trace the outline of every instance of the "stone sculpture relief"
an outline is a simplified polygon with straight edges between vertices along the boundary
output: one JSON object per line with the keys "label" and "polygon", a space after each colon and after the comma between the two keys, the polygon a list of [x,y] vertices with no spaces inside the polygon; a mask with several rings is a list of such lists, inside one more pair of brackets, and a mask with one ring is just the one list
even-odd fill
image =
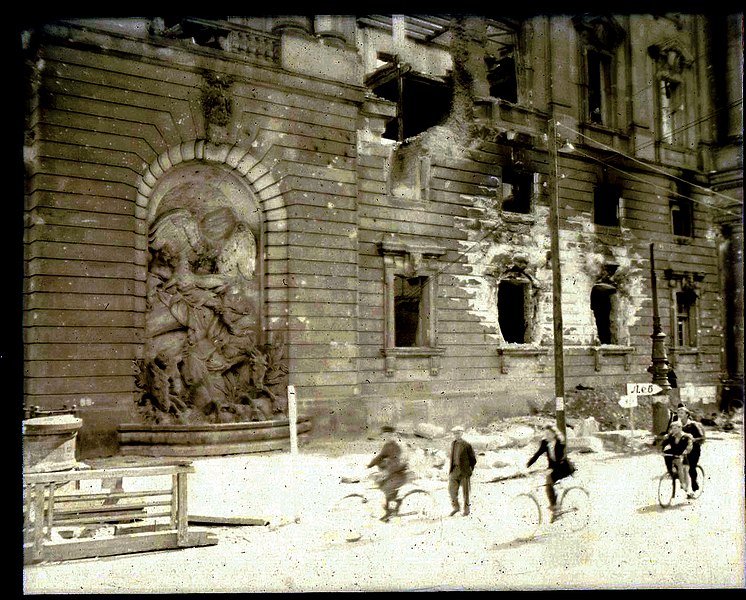
{"label": "stone sculpture relief", "polygon": [[144,357],[136,361],[136,382],[139,392],[138,405],[146,421],[160,423],[218,423],[266,420],[286,414],[287,401],[280,391],[284,386],[287,369],[281,358],[284,344],[278,337],[258,345],[260,298],[256,282],[257,242],[248,224],[241,221],[229,205],[201,211],[187,202],[176,208],[166,208],[152,223],[149,235],[150,257],[147,286],[146,342]]}

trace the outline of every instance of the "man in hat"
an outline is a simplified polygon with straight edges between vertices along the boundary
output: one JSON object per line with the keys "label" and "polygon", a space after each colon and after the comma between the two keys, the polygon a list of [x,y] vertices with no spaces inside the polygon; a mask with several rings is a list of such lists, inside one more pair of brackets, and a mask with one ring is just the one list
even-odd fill
{"label": "man in hat", "polygon": [[463,426],[454,426],[451,430],[455,438],[452,443],[449,473],[449,493],[453,509],[450,515],[452,516],[458,513],[460,509],[458,497],[459,487],[462,491],[464,505],[463,516],[470,515],[470,479],[477,459],[471,444],[462,438],[464,431]]}
{"label": "man in hat", "polygon": [[385,513],[380,520],[387,523],[391,516],[397,512],[401,502],[398,497],[399,489],[411,479],[411,474],[408,468],[408,464],[399,441],[394,427],[385,425],[381,428],[385,438],[384,444],[379,452],[368,464],[368,469],[377,465],[381,474],[378,485],[385,495]]}
{"label": "man in hat", "polygon": [[683,432],[692,436],[693,440],[692,448],[688,455],[688,466],[691,483],[691,491],[696,492],[699,488],[699,484],[697,480],[697,467],[701,453],[701,446],[705,439],[705,434],[704,427],[698,422],[691,418],[691,413],[683,404],[679,404],[677,411],[678,420],[681,422]]}

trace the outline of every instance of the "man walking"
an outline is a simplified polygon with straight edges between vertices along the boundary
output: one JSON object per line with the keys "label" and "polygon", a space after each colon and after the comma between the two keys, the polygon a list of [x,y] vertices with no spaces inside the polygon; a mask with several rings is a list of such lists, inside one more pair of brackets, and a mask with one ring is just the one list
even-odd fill
{"label": "man walking", "polygon": [[453,509],[450,515],[452,516],[458,513],[460,509],[458,497],[459,487],[462,491],[464,505],[463,516],[470,515],[470,479],[477,460],[472,445],[462,439],[464,428],[460,426],[456,426],[451,430],[455,438],[452,443],[449,473],[449,492]]}

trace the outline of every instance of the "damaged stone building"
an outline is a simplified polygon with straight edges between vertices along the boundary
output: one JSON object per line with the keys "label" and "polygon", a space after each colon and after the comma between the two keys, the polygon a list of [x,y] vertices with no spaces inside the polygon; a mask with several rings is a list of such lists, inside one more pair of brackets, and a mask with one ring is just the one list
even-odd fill
{"label": "damaged stone building", "polygon": [[[175,414],[185,406],[178,388],[198,379],[192,356],[211,369],[217,355],[272,346],[282,354],[253,363],[253,385],[277,366],[281,383],[295,386],[300,413],[312,417],[314,435],[358,433],[392,420],[480,426],[502,416],[524,414],[554,398],[552,235],[558,239],[566,396],[581,385],[618,400],[629,382],[650,381],[652,314],[650,247],[654,244],[659,312],[668,356],[683,396],[724,408],[742,397],[743,366],[742,93],[742,16],[652,15],[537,15],[519,19],[408,15],[75,19],[40,23],[22,32],[26,75],[24,293],[24,405],[50,410],[74,405],[84,422],[78,440],[83,456],[117,452],[117,426],[134,420],[143,364],[166,386],[161,398]],[[232,346],[207,334],[198,340],[169,326],[169,319],[191,324],[206,306],[228,322]],[[189,398],[210,400],[210,385]],[[557,201],[558,227],[549,216]]]}

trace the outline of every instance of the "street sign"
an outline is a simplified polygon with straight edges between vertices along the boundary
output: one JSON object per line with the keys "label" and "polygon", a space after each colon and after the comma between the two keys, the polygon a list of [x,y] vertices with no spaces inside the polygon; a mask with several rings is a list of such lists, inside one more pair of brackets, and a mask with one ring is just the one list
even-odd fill
{"label": "street sign", "polygon": [[637,397],[636,395],[621,395],[619,401],[619,405],[623,408],[632,408],[638,406]]}
{"label": "street sign", "polygon": [[652,383],[626,383],[627,389],[627,394],[635,396],[644,395],[653,395],[657,394],[663,390],[659,385]]}

